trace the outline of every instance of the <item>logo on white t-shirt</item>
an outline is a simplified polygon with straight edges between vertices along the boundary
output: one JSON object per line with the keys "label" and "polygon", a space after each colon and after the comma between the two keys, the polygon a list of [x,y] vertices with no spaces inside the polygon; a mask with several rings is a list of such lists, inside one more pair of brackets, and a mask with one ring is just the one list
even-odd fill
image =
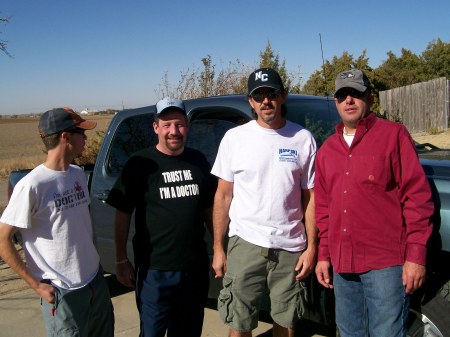
{"label": "logo on white t-shirt", "polygon": [[294,149],[288,149],[280,148],[278,152],[280,162],[297,162],[298,156],[298,151]]}
{"label": "logo on white t-shirt", "polygon": [[63,192],[54,192],[53,196],[54,204],[57,212],[61,212],[65,210],[79,206],[88,202],[85,192],[80,182],[76,181],[73,187],[62,191]]}

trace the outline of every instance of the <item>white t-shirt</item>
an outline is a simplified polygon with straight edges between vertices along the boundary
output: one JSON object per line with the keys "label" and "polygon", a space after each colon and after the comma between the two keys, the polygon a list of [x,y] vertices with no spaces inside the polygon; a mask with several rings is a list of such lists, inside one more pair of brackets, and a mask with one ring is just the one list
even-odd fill
{"label": "white t-shirt", "polygon": [[287,121],[284,127],[277,130],[267,129],[258,125],[256,121],[251,121],[246,124],[229,130],[222,139],[212,173],[220,178],[233,183],[233,196],[229,214],[230,218],[229,237],[236,235],[253,244],[269,248],[283,249],[289,251],[299,251],[306,248],[306,239],[305,230],[303,222],[302,189],[310,189],[314,187],[314,162],[316,151],[316,143],[310,132],[297,124]]}
{"label": "white t-shirt", "polygon": [[90,202],[89,194],[84,173],[79,167],[71,165],[67,171],[54,171],[41,164],[33,170],[15,186],[11,199],[1,217],[1,222],[20,228],[25,250],[27,266],[33,276],[39,279],[50,279],[56,286],[66,289],[76,289],[84,286],[94,278],[99,268],[99,256],[94,245],[92,226],[88,206]]}

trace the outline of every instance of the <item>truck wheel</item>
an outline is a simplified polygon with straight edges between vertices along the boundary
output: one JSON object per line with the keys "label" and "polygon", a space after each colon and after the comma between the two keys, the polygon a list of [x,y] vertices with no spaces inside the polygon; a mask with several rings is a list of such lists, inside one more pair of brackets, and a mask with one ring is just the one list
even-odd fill
{"label": "truck wheel", "polygon": [[407,335],[409,337],[450,337],[450,281],[448,281],[436,294],[435,296],[425,303],[423,301],[421,305],[416,306],[412,304],[410,311],[410,318],[409,327]]}

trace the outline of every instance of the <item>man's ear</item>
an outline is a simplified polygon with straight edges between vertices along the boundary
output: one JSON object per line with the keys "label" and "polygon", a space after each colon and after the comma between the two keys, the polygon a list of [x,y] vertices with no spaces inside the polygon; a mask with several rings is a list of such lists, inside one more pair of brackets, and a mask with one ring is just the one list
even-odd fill
{"label": "man's ear", "polygon": [[63,131],[60,136],[60,140],[69,140],[70,136],[69,138],[70,133],[65,131]]}
{"label": "man's ear", "polygon": [[252,98],[250,97],[252,96],[247,96],[248,101],[250,105],[254,110],[255,106],[254,108],[254,102]]}

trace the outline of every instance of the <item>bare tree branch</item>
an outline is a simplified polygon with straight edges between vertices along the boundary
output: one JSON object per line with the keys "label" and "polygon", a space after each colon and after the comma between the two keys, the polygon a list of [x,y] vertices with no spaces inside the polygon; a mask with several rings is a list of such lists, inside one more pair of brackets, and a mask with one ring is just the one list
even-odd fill
{"label": "bare tree branch", "polygon": [[[0,39],[0,51],[4,52],[4,53],[10,57],[12,57],[12,55],[8,52],[7,45],[7,41]],[[0,22],[1,24],[5,24],[9,23],[10,19],[10,17],[0,17]],[[0,35],[2,32],[3,31],[0,31]]]}

